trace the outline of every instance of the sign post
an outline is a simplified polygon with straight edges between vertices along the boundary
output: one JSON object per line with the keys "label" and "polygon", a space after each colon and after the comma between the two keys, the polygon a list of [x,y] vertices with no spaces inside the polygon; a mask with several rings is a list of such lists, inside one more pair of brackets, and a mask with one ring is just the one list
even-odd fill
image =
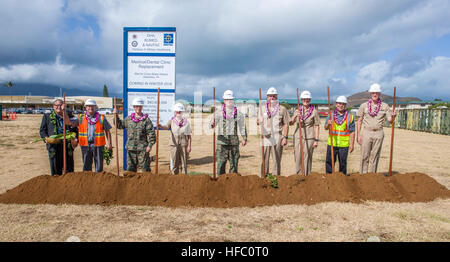
{"label": "sign post", "polygon": [[[176,55],[176,27],[124,27],[123,43],[124,47],[123,66],[123,117],[133,114],[132,100],[138,97],[144,98],[143,114],[148,114],[155,128],[160,124],[166,124],[173,114],[171,108],[175,101],[176,79],[176,69],[175,65]],[[127,137],[126,132],[124,132],[123,141],[124,146],[123,151],[123,169],[127,169],[126,158],[127,160],[127,153],[125,148]],[[160,92],[159,124],[157,121],[158,88]]]}

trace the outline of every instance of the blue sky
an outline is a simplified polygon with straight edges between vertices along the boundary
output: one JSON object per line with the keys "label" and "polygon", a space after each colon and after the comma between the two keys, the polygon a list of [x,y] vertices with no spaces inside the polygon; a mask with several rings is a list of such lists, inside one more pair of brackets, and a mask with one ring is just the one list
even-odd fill
{"label": "blue sky", "polygon": [[295,97],[296,88],[311,91],[313,98],[320,99],[326,98],[326,86],[330,85],[333,97],[364,91],[374,82],[380,83],[384,92],[390,95],[395,85],[399,96],[412,96],[428,99],[440,98],[450,101],[450,18],[450,0],[431,0],[427,1],[409,0],[388,1],[380,0],[292,1],[247,0],[204,1],[142,1],[138,0],[122,1],[83,1],[43,0],[29,1],[26,5],[19,1],[5,0],[0,2],[0,29],[3,39],[0,43],[0,82],[41,83],[86,89],[102,87],[106,83],[113,92],[122,92],[123,27],[139,26],[152,27],[177,27],[177,93],[186,95],[201,90],[207,95],[211,95],[213,85],[219,93],[229,89],[235,91],[236,97],[257,97],[259,88],[266,90],[270,86],[276,86],[282,98]]}

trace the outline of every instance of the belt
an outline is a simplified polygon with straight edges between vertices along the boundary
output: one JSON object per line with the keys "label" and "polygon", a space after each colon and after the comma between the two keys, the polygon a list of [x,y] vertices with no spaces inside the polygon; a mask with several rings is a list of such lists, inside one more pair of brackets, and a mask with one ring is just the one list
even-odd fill
{"label": "belt", "polygon": [[365,128],[366,130],[373,131],[378,131],[383,129],[381,128]]}

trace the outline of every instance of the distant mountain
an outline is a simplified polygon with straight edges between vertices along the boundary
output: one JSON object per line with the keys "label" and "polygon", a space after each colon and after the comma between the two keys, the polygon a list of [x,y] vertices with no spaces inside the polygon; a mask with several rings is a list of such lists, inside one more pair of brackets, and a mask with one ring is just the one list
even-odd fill
{"label": "distant mountain", "polygon": [[[103,85],[97,88],[87,89],[82,89],[74,87],[63,87],[52,85],[36,83],[14,83],[14,85],[11,89],[11,94],[9,88],[4,86],[0,86],[0,95],[10,95],[14,96],[23,95],[46,96],[54,97],[59,96],[64,93],[68,96],[103,96]],[[109,92],[109,97],[122,97],[122,95],[120,94]]]}
{"label": "distant mountain", "polygon": [[[75,87],[63,87],[52,85],[37,83],[14,83],[14,85],[11,89],[11,95],[26,95],[43,96],[56,97],[65,92],[66,96],[103,96],[103,86],[89,89],[83,89]],[[348,102],[348,106],[353,107],[362,104],[368,100],[370,96],[369,92],[360,92],[347,97]],[[192,102],[194,101],[194,96],[190,94],[182,94],[180,93],[176,95],[177,100],[183,99]],[[418,101],[423,99],[415,97],[397,97],[396,102],[403,102]],[[0,95],[6,96],[10,95],[9,89],[2,84],[0,87]],[[381,94],[381,99],[387,103],[392,103],[393,97],[385,94]],[[113,93],[109,92],[110,97],[122,97],[122,93]],[[202,97],[203,102],[213,99],[209,96]],[[218,96],[217,99],[221,99],[221,96]]]}
{"label": "distant mountain", "polygon": [[[357,106],[365,102],[367,102],[370,97],[370,93],[366,91],[367,92],[362,92],[354,94],[348,97],[347,96],[348,106],[352,107]],[[415,97],[396,97],[396,102],[406,102],[417,101],[421,101],[422,99]],[[380,96],[383,101],[389,104],[393,102],[393,96],[390,96],[382,93]]]}
{"label": "distant mountain", "polygon": [[[9,88],[8,88],[0,84],[0,95],[7,96],[11,95],[14,96],[27,95],[56,97],[65,92],[66,96],[103,96],[103,86],[94,89],[83,89],[75,87],[62,87],[54,85],[43,84],[39,83],[14,83],[14,85],[11,89],[11,94]],[[194,95],[185,94],[177,94],[176,96],[177,100],[183,99],[192,102],[194,101]],[[122,92],[118,93],[114,93],[109,90],[109,97],[122,97]],[[203,102],[213,97],[207,97],[203,97]]]}

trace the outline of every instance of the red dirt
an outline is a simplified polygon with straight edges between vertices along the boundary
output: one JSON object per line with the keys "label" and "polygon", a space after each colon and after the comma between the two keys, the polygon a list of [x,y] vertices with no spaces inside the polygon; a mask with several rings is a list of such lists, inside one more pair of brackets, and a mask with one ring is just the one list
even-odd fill
{"label": "red dirt", "polygon": [[272,205],[303,204],[313,204],[332,201],[360,203],[365,200],[397,202],[427,202],[439,198],[450,198],[450,190],[425,174],[418,173],[396,174],[391,177],[386,177],[382,174],[352,174],[348,177],[340,173],[330,174],[320,174],[314,173],[306,177],[295,175],[287,177],[277,177],[279,188],[272,188],[269,181],[258,177],[254,175],[244,176],[237,174],[228,174],[220,176],[216,182],[206,175],[175,175],[143,173],[126,173],[124,177],[118,177],[110,173],[77,172],[55,177],[47,175],[38,176],[0,195],[0,203],[55,204],[89,204],[112,205],[143,205],[177,207],[183,206],[228,208],[229,207],[250,207]]}

